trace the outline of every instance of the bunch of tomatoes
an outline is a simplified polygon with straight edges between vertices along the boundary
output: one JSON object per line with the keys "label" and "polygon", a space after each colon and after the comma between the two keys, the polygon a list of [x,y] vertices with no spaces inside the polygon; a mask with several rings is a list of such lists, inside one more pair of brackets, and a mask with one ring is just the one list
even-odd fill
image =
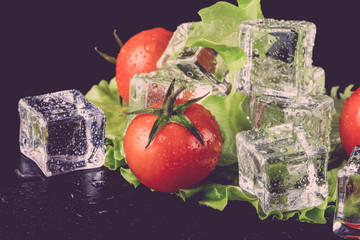
{"label": "bunch of tomatoes", "polygon": [[[177,192],[179,189],[191,187],[204,179],[215,169],[221,153],[222,145],[222,135],[219,127],[214,117],[206,108],[199,104],[193,102],[183,113],[196,127],[202,138],[203,143],[197,138],[185,127],[178,123],[170,122],[161,128],[151,143],[147,146],[151,130],[158,116],[150,114],[138,114],[127,128],[124,139],[124,149],[126,161],[130,169],[140,182],[149,187],[155,190],[165,192]],[[116,80],[119,94],[126,103],[129,104],[129,87],[131,75],[149,72],[157,70],[156,63],[165,50],[171,38],[173,33],[162,28],[155,28],[149,30],[143,31],[130,38],[121,48],[116,60]],[[153,107],[157,108],[161,107],[161,103],[157,106]]]}
{"label": "bunch of tomatoes", "polygon": [[[125,157],[129,167],[140,182],[153,189],[164,192],[176,192],[180,189],[190,187],[206,178],[216,166],[221,153],[222,145],[222,137],[220,129],[215,119],[208,110],[199,104],[194,103],[183,113],[189,118],[199,131],[204,141],[204,145],[185,127],[177,123],[168,123],[159,131],[150,145],[146,148],[151,129],[157,117],[150,114],[138,114],[127,129],[124,140]],[[157,70],[156,64],[166,48],[171,38],[173,33],[162,28],[155,28],[138,33],[128,40],[121,48],[116,60],[116,80],[119,94],[125,102],[129,104],[129,86],[131,75],[149,72]],[[345,101],[339,120],[340,137],[345,151],[350,155],[354,147],[360,144],[360,87]]]}

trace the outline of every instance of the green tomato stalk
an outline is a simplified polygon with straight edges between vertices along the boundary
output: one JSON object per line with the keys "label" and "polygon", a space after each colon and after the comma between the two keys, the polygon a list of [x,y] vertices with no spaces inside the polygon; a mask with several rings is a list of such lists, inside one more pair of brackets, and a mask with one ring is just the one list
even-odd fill
{"label": "green tomato stalk", "polygon": [[181,103],[176,105],[176,99],[179,94],[186,89],[185,85],[183,83],[174,93],[175,78],[171,83],[167,91],[161,108],[149,108],[131,112],[125,115],[136,114],[152,114],[157,116],[157,119],[154,124],[151,130],[149,135],[149,139],[145,149],[148,147],[162,127],[171,122],[177,123],[183,126],[189,130],[203,145],[205,145],[201,135],[199,131],[196,127],[191,121],[183,112],[192,104],[200,100],[209,94],[208,93],[201,97],[192,99]]}

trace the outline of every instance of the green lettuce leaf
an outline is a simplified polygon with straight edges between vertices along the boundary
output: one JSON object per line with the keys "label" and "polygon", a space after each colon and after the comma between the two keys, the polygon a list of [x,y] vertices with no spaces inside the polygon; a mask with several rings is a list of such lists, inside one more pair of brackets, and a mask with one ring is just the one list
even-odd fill
{"label": "green lettuce leaf", "polygon": [[221,97],[216,95],[212,95],[206,98],[202,103],[203,106],[209,110],[216,119],[222,132],[223,139],[223,143],[222,152],[218,164],[219,166],[229,165],[237,162],[236,147],[236,133],[245,130],[251,129],[251,125],[247,118],[246,114],[243,112],[241,104],[246,97],[247,96],[236,91],[232,91],[227,97]]}
{"label": "green lettuce leaf", "polygon": [[135,177],[135,176],[129,168],[125,168],[121,167],[120,170],[120,172],[123,178],[126,180],[136,188],[142,183]]}
{"label": "green lettuce leaf", "polygon": [[118,93],[115,78],[112,78],[109,83],[105,80],[100,81],[99,85],[95,85],[86,93],[85,97],[91,102],[96,105],[103,110],[106,116],[106,124],[105,137],[112,140],[123,135],[126,125],[126,117],[121,115],[127,113],[128,107],[124,102],[121,106],[120,101],[120,97]]}
{"label": "green lettuce leaf", "polygon": [[121,138],[115,138],[112,142],[112,140],[107,139],[106,146],[106,153],[104,166],[111,170],[115,170],[122,166],[128,165],[127,164],[124,157],[123,148],[123,137],[119,137]]}
{"label": "green lettuce leaf", "polygon": [[[304,222],[322,224],[327,223],[327,218],[331,219],[334,212],[336,196],[337,194],[337,171],[342,167],[339,167],[328,172],[329,191],[329,195],[321,205],[306,209],[288,212],[282,212],[278,210],[274,210],[267,214],[262,211],[259,201],[256,197],[241,190],[241,188],[234,184],[227,185],[228,184],[212,183],[206,182],[193,188],[180,190],[177,194],[180,197],[185,201],[189,198],[196,197],[200,205],[201,204],[222,211],[230,201],[247,201],[254,207],[260,219],[264,220],[269,217],[275,218],[281,220],[287,220],[296,215],[300,221]],[[220,166],[214,171],[224,171]],[[235,184],[238,175],[233,175]],[[231,167],[237,169],[237,165],[232,165]],[[227,170],[229,172],[228,167]]]}
{"label": "green lettuce leaf", "polygon": [[111,170],[115,170],[122,166],[127,165],[125,159],[123,149],[123,145],[124,133],[126,125],[126,116],[119,116],[128,112],[128,106],[124,103],[121,104],[119,95],[117,89],[115,77],[108,82],[105,80],[100,81],[98,85],[94,85],[86,94],[85,97],[91,102],[96,105],[104,111],[106,118],[106,127],[105,131],[106,143],[106,153],[104,166]]}
{"label": "green lettuce leaf", "polygon": [[237,34],[239,25],[241,21],[249,19],[263,18],[263,16],[260,5],[260,0],[237,0],[238,6],[226,2],[220,1],[209,7],[202,9],[198,13],[203,21],[194,23],[194,28],[190,33],[186,43],[187,46],[195,47],[200,46],[212,48],[220,54],[224,60],[230,72],[235,71],[243,66],[246,62],[246,56],[243,50],[237,46]]}

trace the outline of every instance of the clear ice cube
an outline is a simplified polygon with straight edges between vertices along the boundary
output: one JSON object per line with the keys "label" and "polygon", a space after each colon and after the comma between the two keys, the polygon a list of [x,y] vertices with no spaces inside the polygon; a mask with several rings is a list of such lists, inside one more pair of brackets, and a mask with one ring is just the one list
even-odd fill
{"label": "clear ice cube", "polygon": [[25,97],[19,101],[18,107],[20,118],[20,133],[19,140],[21,153],[36,163],[46,176],[50,176],[75,170],[93,168],[102,166],[104,162],[105,156],[104,134],[105,130],[105,116],[101,109],[90,103],[78,90],[68,90],[42,95]]}
{"label": "clear ice cube", "polygon": [[312,66],[311,79],[309,82],[309,84],[304,86],[305,92],[308,96],[309,95],[313,96],[322,95],[326,93],[325,84],[325,72],[323,68],[316,66]]}
{"label": "clear ice cube", "polygon": [[230,81],[228,78],[228,70],[225,62],[221,56],[213,49],[204,47],[187,47],[186,44],[187,37],[193,28],[193,23],[182,23],[174,33],[166,49],[157,64],[157,69],[170,68],[177,69],[181,71],[189,77],[196,80],[209,82],[221,92],[225,94],[230,93],[231,87]]}
{"label": "clear ice cube", "polygon": [[302,125],[306,132],[310,133],[311,136],[316,138],[324,144],[330,151],[330,137],[332,116],[335,113],[334,102],[332,98],[326,95],[320,95],[312,97],[301,97],[293,99],[282,98],[271,96],[260,95],[260,96],[252,95],[254,96],[247,96],[242,105],[244,111],[248,117],[253,127],[260,128],[267,128],[286,123],[292,123],[296,125]]}
{"label": "clear ice cube", "polygon": [[316,32],[316,26],[312,23],[304,21],[289,21],[269,19],[244,20],[239,27],[239,46],[244,50],[247,57],[247,62],[245,66],[238,71],[235,83],[237,90],[247,95],[260,94],[271,95],[290,98],[302,95],[312,95],[314,90],[310,86],[314,85],[312,75],[312,54]]}
{"label": "clear ice cube", "polygon": [[263,211],[267,214],[272,210],[289,211],[302,209],[319,205],[324,201],[328,193],[327,176],[327,171],[328,153],[326,147],[307,134],[302,127],[296,126],[292,124],[285,124],[274,127],[265,129],[257,128],[251,130],[239,132],[236,136],[237,152],[239,164],[239,184],[242,189],[254,195],[258,198]]}
{"label": "clear ice cube", "polygon": [[334,233],[342,237],[346,237],[360,239],[360,145],[358,145],[353,150],[348,161],[344,167],[338,171],[338,191],[336,207],[335,213],[334,217],[333,228]]}
{"label": "clear ice cube", "polygon": [[206,82],[198,81],[191,79],[175,70],[164,69],[148,73],[142,73],[132,76],[130,83],[130,91],[129,110],[133,111],[141,109],[148,108],[154,105],[163,101],[167,90],[172,80],[176,78],[175,84],[175,88],[177,88],[183,83],[185,84],[186,88],[177,98],[187,100],[203,96],[208,93],[211,94],[215,94],[223,96],[218,90]]}

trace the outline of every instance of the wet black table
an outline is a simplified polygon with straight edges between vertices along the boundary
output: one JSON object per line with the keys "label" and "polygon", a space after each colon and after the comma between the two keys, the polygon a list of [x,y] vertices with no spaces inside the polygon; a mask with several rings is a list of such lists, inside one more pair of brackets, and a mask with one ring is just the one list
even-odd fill
{"label": "wet black table", "polygon": [[285,221],[271,219],[259,220],[254,208],[247,202],[232,201],[222,212],[198,204],[194,198],[185,202],[176,195],[157,192],[153,192],[147,188],[141,185],[136,189],[122,178],[118,171],[111,171],[105,168],[78,171],[48,178],[38,175],[25,178],[20,174],[33,169],[38,171],[35,165],[28,159],[19,154],[19,165],[7,178],[6,184],[3,180],[0,189],[0,239],[114,239],[186,239],[190,240],[215,239],[237,239],[242,240],[259,239],[339,239],[332,232],[332,224],[330,220],[327,224],[315,224],[301,223],[295,218]]}

